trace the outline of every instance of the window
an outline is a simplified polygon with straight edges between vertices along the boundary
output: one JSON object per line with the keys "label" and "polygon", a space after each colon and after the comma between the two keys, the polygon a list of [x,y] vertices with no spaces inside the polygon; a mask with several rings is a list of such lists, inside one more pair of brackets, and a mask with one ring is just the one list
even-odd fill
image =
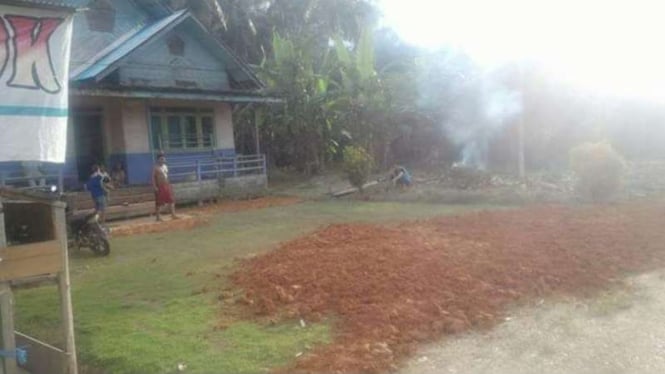
{"label": "window", "polygon": [[177,115],[167,115],[167,124],[168,140],[169,148],[183,148],[184,143],[183,139],[182,130],[182,124],[181,117]]}
{"label": "window", "polygon": [[204,147],[212,147],[213,143],[213,124],[212,117],[202,117],[201,129],[202,131],[202,138]]}
{"label": "window", "polygon": [[181,108],[150,108],[150,120],[153,149],[164,150],[177,150],[210,148],[214,146],[214,132],[213,111],[209,109]]}
{"label": "window", "polygon": [[180,56],[184,56],[184,52],[185,44],[183,40],[179,37],[175,35],[167,39],[167,44],[169,51],[172,55]]}
{"label": "window", "polygon": [[90,4],[89,9],[85,12],[89,30],[103,32],[112,32],[114,28],[116,11],[107,0],[97,0]]}
{"label": "window", "polygon": [[185,140],[187,148],[195,148],[199,146],[200,137],[199,133],[200,126],[197,126],[196,120],[196,116],[185,116]]}

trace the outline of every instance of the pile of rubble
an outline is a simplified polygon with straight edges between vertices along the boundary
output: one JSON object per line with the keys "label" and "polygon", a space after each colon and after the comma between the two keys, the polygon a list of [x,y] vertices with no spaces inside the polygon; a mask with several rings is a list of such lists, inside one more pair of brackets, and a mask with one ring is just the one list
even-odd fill
{"label": "pile of rubble", "polygon": [[661,161],[645,161],[641,162],[632,162],[627,165],[627,171],[624,180],[624,187],[627,194],[634,197],[641,197],[653,195],[662,195],[665,191],[665,162]]}
{"label": "pile of rubble", "polygon": [[568,174],[536,174],[528,175],[526,179],[521,179],[514,175],[503,173],[494,173],[489,171],[459,166],[455,166],[445,170],[441,175],[434,177],[426,178],[425,184],[435,184],[440,187],[447,189],[464,190],[481,190],[495,188],[517,187],[529,190],[547,190],[559,192],[572,192],[574,185],[574,179],[572,175]]}

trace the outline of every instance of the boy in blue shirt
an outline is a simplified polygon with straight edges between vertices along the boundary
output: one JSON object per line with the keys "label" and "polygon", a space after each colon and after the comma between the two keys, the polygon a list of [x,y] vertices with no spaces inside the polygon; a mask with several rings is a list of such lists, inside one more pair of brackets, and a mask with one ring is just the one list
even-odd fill
{"label": "boy in blue shirt", "polygon": [[107,203],[106,192],[106,184],[105,177],[101,170],[100,166],[95,164],[92,168],[93,172],[89,180],[86,184],[87,189],[90,193],[95,205],[95,213],[99,215],[99,221],[104,224],[105,220],[105,211]]}

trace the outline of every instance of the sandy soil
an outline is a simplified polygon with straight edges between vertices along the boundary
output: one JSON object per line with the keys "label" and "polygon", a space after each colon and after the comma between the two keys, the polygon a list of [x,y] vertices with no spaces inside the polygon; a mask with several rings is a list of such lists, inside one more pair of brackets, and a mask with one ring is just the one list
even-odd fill
{"label": "sandy soil", "polygon": [[665,373],[665,272],[660,271],[628,279],[628,288],[609,292],[591,300],[548,303],[512,311],[502,324],[485,333],[471,333],[459,338],[450,338],[422,349],[400,370],[399,374],[437,374],[454,373],[477,374],[484,373],[509,374],[532,373],[554,374],[565,373],[588,374],[638,373],[645,374]]}

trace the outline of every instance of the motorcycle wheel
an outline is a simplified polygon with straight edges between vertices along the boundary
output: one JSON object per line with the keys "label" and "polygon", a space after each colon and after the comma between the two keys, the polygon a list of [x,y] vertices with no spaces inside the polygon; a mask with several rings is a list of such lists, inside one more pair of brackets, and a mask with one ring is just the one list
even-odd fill
{"label": "motorcycle wheel", "polygon": [[110,244],[107,239],[99,237],[96,237],[91,246],[92,251],[96,254],[102,256],[108,256],[110,253]]}

